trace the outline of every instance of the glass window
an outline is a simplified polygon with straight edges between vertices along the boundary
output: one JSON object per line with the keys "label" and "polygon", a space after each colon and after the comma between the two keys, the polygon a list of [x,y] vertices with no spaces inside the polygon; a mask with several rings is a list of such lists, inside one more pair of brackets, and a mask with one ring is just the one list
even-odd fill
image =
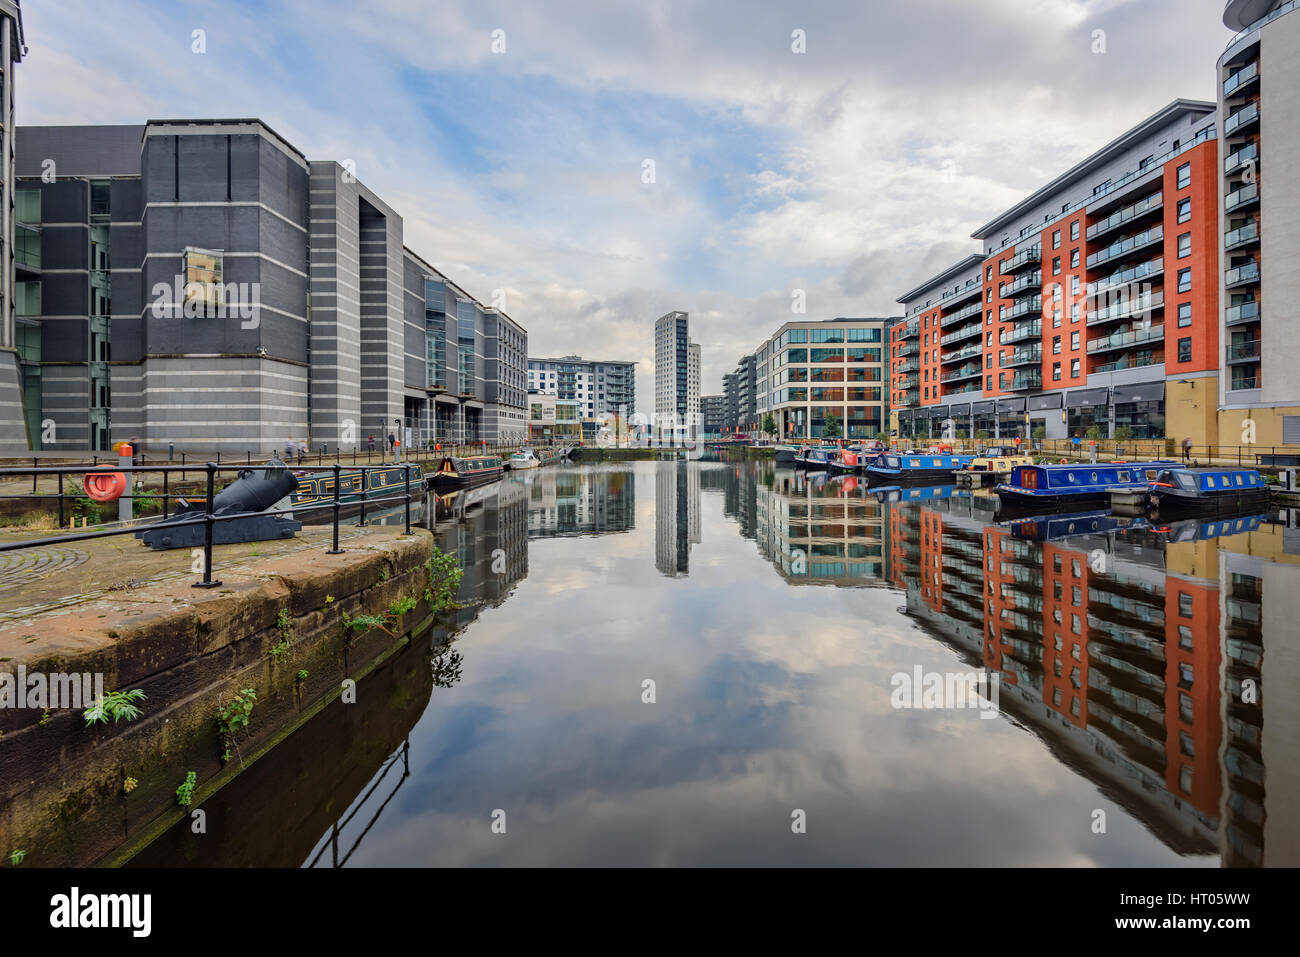
{"label": "glass window", "polygon": [[1070,240],[1077,240],[1080,235],[1080,224],[1077,219],[1070,224]]}
{"label": "glass window", "polygon": [[1190,326],[1192,321],[1192,307],[1190,302],[1185,302],[1178,305],[1178,326],[1183,327]]}
{"label": "glass window", "polygon": [[1178,293],[1190,292],[1192,283],[1191,276],[1191,268],[1186,268],[1178,271]]}
{"label": "glass window", "polygon": [[1187,363],[1192,361],[1192,349],[1191,345],[1192,341],[1190,337],[1178,339],[1178,363]]}
{"label": "glass window", "polygon": [[1183,223],[1188,222],[1191,217],[1191,198],[1186,198],[1179,201],[1177,205],[1177,223]]}
{"label": "glass window", "polygon": [[1190,162],[1180,165],[1177,169],[1177,189],[1183,189],[1190,185]]}
{"label": "glass window", "polygon": [[1078,248],[1071,250],[1070,261],[1071,268],[1077,268],[1080,264],[1080,252]]}
{"label": "glass window", "polygon": [[1177,242],[1178,258],[1184,258],[1190,255],[1191,251],[1191,233],[1189,232],[1178,236]]}
{"label": "glass window", "polygon": [[1059,248],[1061,243],[1061,234],[1060,230],[1054,230],[1052,237],[1052,249]]}
{"label": "glass window", "polygon": [[186,248],[183,258],[183,267],[185,279],[184,302],[189,315],[189,304],[194,301],[205,311],[210,307],[219,307],[222,302],[222,276],[223,256],[202,249]]}
{"label": "glass window", "polygon": [[1061,272],[1061,261],[1060,257],[1054,257],[1052,265],[1052,272],[1054,276]]}

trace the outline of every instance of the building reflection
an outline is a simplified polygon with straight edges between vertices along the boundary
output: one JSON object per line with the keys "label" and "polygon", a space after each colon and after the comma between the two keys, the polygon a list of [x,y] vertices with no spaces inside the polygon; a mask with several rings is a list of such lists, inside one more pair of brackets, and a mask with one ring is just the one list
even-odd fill
{"label": "building reflection", "polygon": [[533,538],[624,532],[635,528],[635,480],[632,471],[625,469],[598,469],[564,470],[556,468],[541,468],[521,479],[527,487],[528,537]]}
{"label": "building reflection", "polygon": [[656,493],[655,508],[656,533],[655,538],[655,564],[660,573],[669,577],[688,576],[690,546],[701,542],[700,510],[701,494],[701,475],[707,469],[699,465],[682,460],[675,463],[660,463],[655,472]]}
{"label": "building reflection", "polygon": [[498,606],[528,574],[528,511],[527,488],[524,482],[512,479],[435,498],[436,517],[435,538],[440,549],[456,556],[464,575],[456,598],[460,604],[448,623],[452,630],[463,628],[476,618],[484,606]]}

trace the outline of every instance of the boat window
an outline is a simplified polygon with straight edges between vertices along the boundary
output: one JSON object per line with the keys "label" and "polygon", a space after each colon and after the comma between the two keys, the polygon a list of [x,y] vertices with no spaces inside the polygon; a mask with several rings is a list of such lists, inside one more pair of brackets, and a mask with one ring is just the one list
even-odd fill
{"label": "boat window", "polygon": [[1215,476],[1210,475],[1206,475],[1206,486],[1211,489],[1216,488]]}
{"label": "boat window", "polygon": [[1242,476],[1239,472],[1235,477],[1237,487],[1243,485],[1243,480]]}
{"label": "boat window", "polygon": [[1154,470],[1147,470],[1145,474],[1148,481],[1154,481],[1158,480],[1158,473]]}
{"label": "boat window", "polygon": [[1193,491],[1197,490],[1194,476],[1191,473],[1183,472],[1176,475],[1177,484],[1182,488],[1189,491]]}
{"label": "boat window", "polygon": [[908,463],[913,467],[920,467],[920,459],[913,459]]}
{"label": "boat window", "polygon": [[1098,482],[1098,473],[1094,471],[1091,474],[1091,480],[1094,484]]}
{"label": "boat window", "polygon": [[1120,470],[1118,473],[1118,481],[1122,482],[1126,482],[1130,481],[1130,470]]}
{"label": "boat window", "polygon": [[1067,474],[1067,480],[1072,483],[1075,482],[1075,475],[1072,471]]}

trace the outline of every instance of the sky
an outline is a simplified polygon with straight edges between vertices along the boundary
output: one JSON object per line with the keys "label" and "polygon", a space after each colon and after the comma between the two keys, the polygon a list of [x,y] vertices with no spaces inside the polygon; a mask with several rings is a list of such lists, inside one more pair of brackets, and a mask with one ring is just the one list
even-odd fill
{"label": "sky", "polygon": [[722,375],[792,315],[795,292],[802,291],[807,318],[898,315],[900,294],[978,248],[970,232],[1176,97],[1213,100],[1214,63],[1232,34],[1221,23],[1224,0],[889,0],[770,2],[759,0],[546,0],[411,0],[242,2],[238,0],[29,0],[23,6],[28,53],[20,67],[17,114],[19,125],[143,123],[146,119],[259,117],[311,159],[352,160],[358,177],[404,217],[405,244],[485,303],[502,290],[505,311],[529,330],[529,354],[638,361],[638,408],[653,411],[653,319],[674,309],[688,311],[692,336],[702,347],[704,393],[721,392]]}

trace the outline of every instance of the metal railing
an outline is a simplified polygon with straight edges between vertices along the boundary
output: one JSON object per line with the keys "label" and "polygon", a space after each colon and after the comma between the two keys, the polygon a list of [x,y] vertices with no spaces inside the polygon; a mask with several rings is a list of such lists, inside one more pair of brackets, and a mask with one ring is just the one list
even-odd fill
{"label": "metal railing", "polygon": [[[222,583],[212,579],[213,533],[216,523],[255,516],[280,516],[329,510],[332,514],[332,546],[327,554],[339,554],[339,519],[342,506],[355,503],[342,501],[339,480],[345,466],[337,462],[330,466],[333,472],[333,500],[329,503],[219,515],[213,514],[217,475],[222,472],[244,473],[292,470],[288,465],[239,465],[221,466],[209,461],[201,467],[205,477],[202,511],[191,518],[167,521],[165,525],[138,519],[74,533],[40,538],[0,541],[0,553],[31,548],[40,548],[137,533],[159,527],[171,529],[203,525],[203,575],[194,587],[214,588]],[[65,493],[64,477],[69,474],[84,475],[95,469],[82,464],[75,466],[60,466],[0,469],[0,481],[33,475],[33,493],[0,495],[0,499],[15,498],[44,500],[57,499],[59,528],[63,528],[66,500],[81,500],[82,495]],[[197,495],[170,495],[168,485],[169,476],[186,471],[185,465],[147,466],[113,466],[113,471],[128,476],[155,471],[163,475],[163,520],[167,519],[170,499],[183,499],[192,506]],[[371,499],[371,503],[401,501],[404,505],[405,534],[411,534],[411,479],[414,462],[378,466],[357,466],[348,470],[365,472],[396,467],[405,469],[403,493]],[[37,479],[42,475],[58,476],[58,492],[53,495],[36,491]],[[358,526],[365,527],[366,488],[363,482],[359,498],[360,510]],[[121,497],[154,498],[151,493],[130,491]],[[188,471],[198,471],[197,466],[189,465]]]}

